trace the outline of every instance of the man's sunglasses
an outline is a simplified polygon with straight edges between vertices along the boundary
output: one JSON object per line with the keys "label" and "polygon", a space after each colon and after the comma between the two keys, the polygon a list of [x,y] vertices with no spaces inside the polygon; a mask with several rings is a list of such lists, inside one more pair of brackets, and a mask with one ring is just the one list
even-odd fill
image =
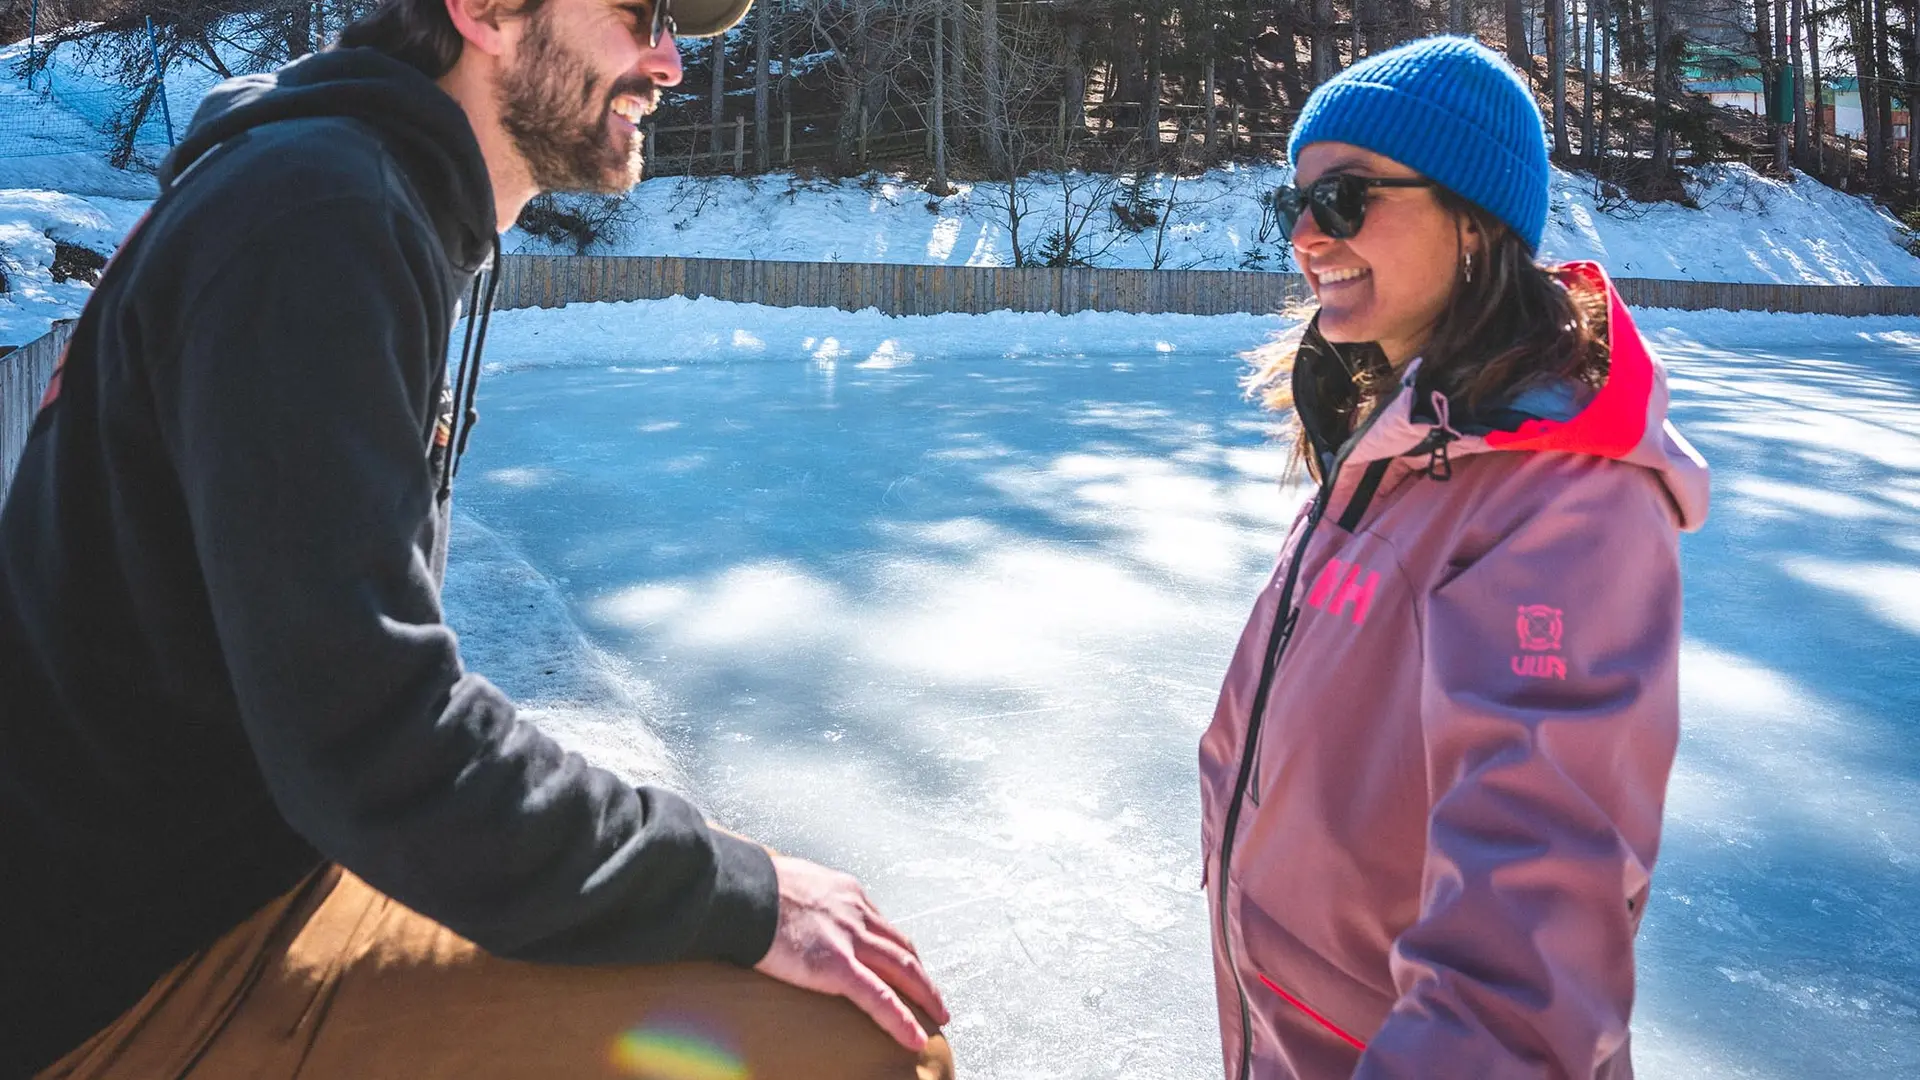
{"label": "man's sunglasses", "polygon": [[678,37],[677,28],[672,15],[672,0],[647,0],[651,13],[649,28],[649,48],[657,48],[664,37],[670,35]]}
{"label": "man's sunglasses", "polygon": [[1318,228],[1330,238],[1345,240],[1356,236],[1363,224],[1368,194],[1372,188],[1418,188],[1435,186],[1434,181],[1418,178],[1377,178],[1346,174],[1335,174],[1320,178],[1305,187],[1286,186],[1276,189],[1273,195],[1273,204],[1286,236],[1291,237],[1301,217],[1310,212]]}

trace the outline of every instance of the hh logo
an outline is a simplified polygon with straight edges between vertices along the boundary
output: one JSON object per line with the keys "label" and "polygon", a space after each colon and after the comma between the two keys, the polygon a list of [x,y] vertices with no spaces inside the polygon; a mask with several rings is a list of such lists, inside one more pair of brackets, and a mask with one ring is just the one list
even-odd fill
{"label": "hh logo", "polygon": [[1307,602],[1309,606],[1338,615],[1352,607],[1351,619],[1356,624],[1363,623],[1369,610],[1379,582],[1379,573],[1367,571],[1356,563],[1346,563],[1338,559],[1330,559],[1319,575]]}
{"label": "hh logo", "polygon": [[1564,660],[1560,656],[1542,654],[1558,653],[1561,649],[1564,627],[1562,610],[1537,604],[1519,606],[1516,624],[1519,647],[1525,655],[1516,655],[1511,658],[1511,669],[1517,676],[1563,680],[1568,676]]}

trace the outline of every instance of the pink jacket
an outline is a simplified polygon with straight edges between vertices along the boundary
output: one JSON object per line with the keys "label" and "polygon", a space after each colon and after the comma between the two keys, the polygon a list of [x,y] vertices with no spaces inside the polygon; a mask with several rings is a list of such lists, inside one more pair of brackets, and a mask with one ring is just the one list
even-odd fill
{"label": "pink jacket", "polygon": [[1612,364],[1606,386],[1553,419],[1529,419],[1509,430],[1454,429],[1444,396],[1416,408],[1413,376],[1346,445],[1315,499],[1299,515],[1243,634],[1200,751],[1204,846],[1223,1047],[1229,1079],[1629,1077],[1628,1024],[1634,992],[1634,938],[1647,901],[1678,730],[1677,667],[1682,625],[1677,532],[1700,526],[1708,504],[1707,466],[1668,422],[1665,376],[1597,265],[1568,268],[1608,289]]}

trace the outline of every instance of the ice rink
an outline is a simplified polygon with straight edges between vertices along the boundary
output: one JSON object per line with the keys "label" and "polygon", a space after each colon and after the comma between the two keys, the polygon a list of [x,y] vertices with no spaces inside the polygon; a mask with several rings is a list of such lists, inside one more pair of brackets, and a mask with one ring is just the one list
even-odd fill
{"label": "ice rink", "polygon": [[[950,1032],[964,1078],[1220,1076],[1200,869],[1195,751],[1228,657],[1299,492],[1282,488],[1272,421],[1240,397],[1241,354],[1282,327],[1272,318],[990,315],[911,319],[677,300],[496,315],[473,448],[462,469],[448,609],[472,667],[495,678],[570,743],[625,773],[682,785],[717,818],[775,847],[851,870],[917,943],[955,1013]],[[1646,1078],[1920,1076],[1920,335],[1909,320],[1652,312],[1641,320],[1673,371],[1676,421],[1715,467],[1715,506],[1706,531],[1685,540],[1684,730],[1652,905],[1643,931],[1635,1061]]]}

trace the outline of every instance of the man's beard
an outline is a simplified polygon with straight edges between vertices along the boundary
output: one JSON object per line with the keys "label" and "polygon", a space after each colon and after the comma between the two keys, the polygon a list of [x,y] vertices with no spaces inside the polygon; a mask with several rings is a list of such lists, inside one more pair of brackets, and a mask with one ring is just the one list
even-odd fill
{"label": "man's beard", "polygon": [[503,128],[529,166],[533,182],[543,191],[619,194],[631,189],[643,176],[643,138],[635,131],[623,150],[608,126],[613,99],[629,93],[650,101],[654,97],[652,80],[631,76],[618,80],[602,94],[586,60],[557,39],[545,10],[531,19],[515,66],[505,73],[497,88]]}

